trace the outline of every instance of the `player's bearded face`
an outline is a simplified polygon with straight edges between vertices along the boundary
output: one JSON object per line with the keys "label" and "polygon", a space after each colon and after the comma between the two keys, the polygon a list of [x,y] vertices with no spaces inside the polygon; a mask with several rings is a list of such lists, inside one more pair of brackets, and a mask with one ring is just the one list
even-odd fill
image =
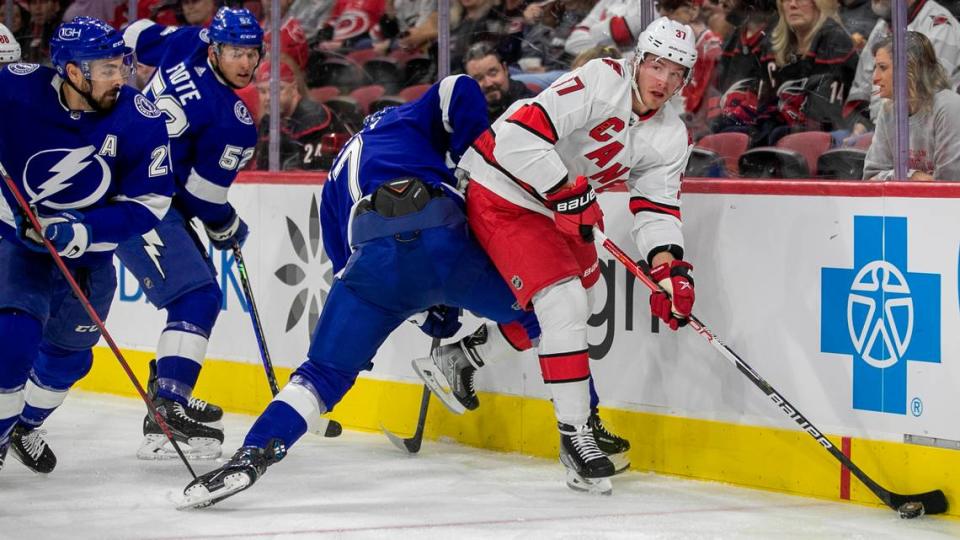
{"label": "player's bearded face", "polygon": [[134,75],[136,71],[136,61],[133,54],[115,58],[91,61],[88,66],[89,79],[84,81],[80,87],[91,107],[97,110],[109,110],[116,104],[120,90]]}
{"label": "player's bearded face", "polygon": [[217,57],[218,67],[220,71],[230,84],[237,88],[246,87],[252,80],[256,68],[260,61],[260,52],[258,48],[246,47],[238,47],[230,45],[223,45]]}
{"label": "player's bearded face", "polygon": [[686,68],[672,61],[648,55],[640,65],[637,75],[637,81],[644,104],[651,109],[658,109],[681,88],[685,80]]}

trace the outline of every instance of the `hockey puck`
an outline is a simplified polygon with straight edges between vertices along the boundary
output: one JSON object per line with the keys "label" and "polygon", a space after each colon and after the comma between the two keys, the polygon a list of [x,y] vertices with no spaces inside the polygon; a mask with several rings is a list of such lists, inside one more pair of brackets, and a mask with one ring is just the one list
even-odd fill
{"label": "hockey puck", "polygon": [[924,515],[925,511],[923,503],[919,502],[907,502],[898,507],[898,512],[901,519],[912,519]]}

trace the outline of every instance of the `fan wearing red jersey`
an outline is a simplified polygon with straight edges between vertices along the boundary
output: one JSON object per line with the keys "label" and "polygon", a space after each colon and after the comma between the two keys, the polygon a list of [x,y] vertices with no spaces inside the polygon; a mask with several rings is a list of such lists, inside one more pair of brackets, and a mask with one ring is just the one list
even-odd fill
{"label": "fan wearing red jersey", "polygon": [[592,226],[602,226],[602,215],[595,190],[625,181],[630,189],[630,208],[635,217],[632,232],[639,251],[653,268],[655,277],[673,293],[672,299],[661,293],[651,298],[651,310],[674,328],[683,325],[694,301],[691,265],[684,261],[679,202],[680,180],[691,150],[686,129],[670,100],[688,81],[697,56],[692,28],[661,17],[641,33],[633,60],[597,59],[570,73],[536,97],[516,102],[472,146],[459,164],[471,175],[467,197],[468,221],[478,239],[523,306],[532,306],[543,330],[538,348],[542,375],[551,392],[560,433],[560,459],[567,468],[567,484],[574,489],[608,493],[615,467],[600,449],[588,424],[589,411],[587,321],[591,313],[592,288],[599,279],[597,252],[592,242]]}

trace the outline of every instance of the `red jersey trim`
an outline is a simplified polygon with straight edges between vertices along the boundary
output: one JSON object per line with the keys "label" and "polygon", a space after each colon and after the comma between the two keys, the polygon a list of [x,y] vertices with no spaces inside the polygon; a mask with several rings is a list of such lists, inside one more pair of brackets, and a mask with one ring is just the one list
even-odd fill
{"label": "red jersey trim", "polygon": [[522,106],[509,117],[506,122],[520,126],[553,146],[558,142],[559,138],[554,125],[543,107],[537,103],[530,103]]}
{"label": "red jersey trim", "polygon": [[629,209],[633,214],[637,214],[641,212],[649,212],[670,215],[681,221],[681,213],[679,207],[654,202],[643,197],[635,196],[630,198],[629,205]]}
{"label": "red jersey trim", "polygon": [[495,168],[506,176],[531,195],[541,202],[545,202],[545,200],[537,191],[534,187],[516,177],[499,164],[495,158],[494,151],[496,144],[495,134],[491,128],[480,135],[471,146],[483,158],[486,163]]}

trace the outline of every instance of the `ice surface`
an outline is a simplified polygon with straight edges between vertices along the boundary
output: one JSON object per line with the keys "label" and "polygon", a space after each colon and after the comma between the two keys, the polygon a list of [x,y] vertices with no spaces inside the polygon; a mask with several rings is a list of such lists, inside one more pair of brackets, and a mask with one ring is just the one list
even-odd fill
{"label": "ice surface", "polygon": [[[449,443],[425,441],[419,456],[406,456],[379,434],[348,432],[336,440],[307,435],[251,489],[205,510],[181,512],[173,509],[190,477],[179,461],[150,462],[136,460],[144,407],[134,400],[77,392],[46,422],[47,438],[59,459],[57,470],[45,477],[34,475],[11,457],[0,475],[0,538],[33,539],[58,538],[267,538],[430,539],[493,538],[498,539],[579,538],[960,538],[960,521],[933,517],[904,522],[893,511],[634,472],[615,477],[613,497],[588,496],[567,489],[559,462],[480,450]],[[226,415],[225,455],[232,454],[252,420],[250,416]],[[198,474],[213,468],[210,462],[194,462]]]}

